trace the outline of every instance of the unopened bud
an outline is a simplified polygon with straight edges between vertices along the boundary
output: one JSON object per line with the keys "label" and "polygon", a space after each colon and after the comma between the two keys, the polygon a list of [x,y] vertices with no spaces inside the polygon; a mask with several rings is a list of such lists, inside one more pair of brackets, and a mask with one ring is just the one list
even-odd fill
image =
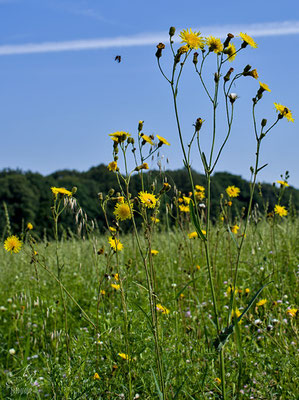
{"label": "unopened bud", "polygon": [[143,128],[144,121],[140,120],[138,124],[138,131],[141,132]]}
{"label": "unopened bud", "polygon": [[175,30],[175,27],[170,27],[169,31],[169,35],[170,37],[174,36],[176,28]]}
{"label": "unopened bud", "polygon": [[244,68],[243,73],[243,74],[249,72],[250,71],[252,67],[249,65],[248,65]]}
{"label": "unopened bud", "polygon": [[115,191],[113,188],[111,188],[108,193],[110,195],[108,196],[113,196],[113,195]]}
{"label": "unopened bud", "polygon": [[267,123],[267,119],[262,119],[261,124],[262,127],[265,127]]}
{"label": "unopened bud", "polygon": [[199,53],[195,52],[193,55],[193,63],[196,65],[198,62],[198,57]]}
{"label": "unopened bud", "polygon": [[200,118],[197,118],[195,125],[195,128],[196,132],[199,132],[202,126],[203,122],[204,121]]}
{"label": "unopened bud", "polygon": [[103,194],[104,193],[100,192],[98,194],[98,198],[101,202],[103,199]]}
{"label": "unopened bud", "polygon": [[229,43],[232,38],[234,38],[234,35],[230,33],[229,34],[228,32],[227,37],[224,42],[223,45],[224,50],[226,47],[228,47]]}
{"label": "unopened bud", "polygon": [[224,77],[224,81],[226,82],[230,80],[230,77],[232,73],[234,70],[235,69],[231,67],[228,71],[226,75]]}
{"label": "unopened bud", "polygon": [[77,192],[77,188],[75,185],[72,189],[72,195],[73,195]]}
{"label": "unopened bud", "polygon": [[219,78],[220,78],[219,74],[216,72],[214,75],[214,80],[216,83],[219,82]]}

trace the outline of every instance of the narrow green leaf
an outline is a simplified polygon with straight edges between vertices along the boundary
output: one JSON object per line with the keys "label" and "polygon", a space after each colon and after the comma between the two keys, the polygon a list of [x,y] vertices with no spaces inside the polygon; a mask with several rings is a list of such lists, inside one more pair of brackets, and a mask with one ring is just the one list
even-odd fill
{"label": "narrow green leaf", "polygon": [[156,376],[153,369],[152,370],[152,366],[151,369],[154,380],[157,390],[158,394],[160,400],[163,400],[163,395],[160,389]]}

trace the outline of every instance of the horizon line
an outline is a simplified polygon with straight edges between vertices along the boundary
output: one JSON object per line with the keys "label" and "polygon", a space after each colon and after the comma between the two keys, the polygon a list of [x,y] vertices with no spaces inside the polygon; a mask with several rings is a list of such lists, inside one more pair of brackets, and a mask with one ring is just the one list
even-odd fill
{"label": "horizon line", "polygon": [[[159,32],[155,33],[143,33],[127,36],[122,36],[111,38],[79,39],[78,40],[34,43],[29,43],[17,45],[0,45],[0,56],[11,55],[30,54],[75,51],[105,49],[123,47],[128,47],[154,45],[160,42],[169,40],[169,35],[165,32]],[[241,32],[245,32],[250,35],[257,37],[263,37],[289,35],[299,34],[299,21],[284,21],[282,22],[273,22],[235,25],[229,25],[207,26],[200,29],[194,28],[195,31],[200,30],[203,36],[208,36],[212,31],[214,36],[220,37],[222,39],[226,38],[228,31],[236,35]],[[177,38],[173,41],[178,42]]]}

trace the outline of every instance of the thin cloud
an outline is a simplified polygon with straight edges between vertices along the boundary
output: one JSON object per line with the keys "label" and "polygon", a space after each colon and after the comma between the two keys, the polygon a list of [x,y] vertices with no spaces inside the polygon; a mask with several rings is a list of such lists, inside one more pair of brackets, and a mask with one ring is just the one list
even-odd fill
{"label": "thin cloud", "polygon": [[[4,45],[0,46],[0,56],[8,55],[25,54],[42,53],[59,52],[89,50],[115,48],[153,45],[159,42],[167,41],[169,37],[167,32],[155,33],[141,34],[129,36],[122,36],[113,38],[80,40],[56,42],[47,42],[36,44],[32,43],[17,45]],[[203,35],[208,35],[212,33],[215,36],[225,38],[228,32],[230,32],[236,35],[243,32],[256,37],[278,36],[299,34],[299,21],[287,21],[283,22],[239,25],[208,26],[199,28]]]}

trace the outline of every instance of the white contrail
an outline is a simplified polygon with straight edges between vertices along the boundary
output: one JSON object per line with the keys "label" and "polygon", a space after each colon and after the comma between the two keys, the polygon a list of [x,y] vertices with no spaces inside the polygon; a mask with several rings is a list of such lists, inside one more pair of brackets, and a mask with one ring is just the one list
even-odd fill
{"label": "white contrail", "polygon": [[[0,55],[12,55],[21,54],[42,53],[85,50],[114,48],[140,46],[154,45],[160,42],[166,42],[169,38],[167,31],[159,33],[151,33],[102,39],[91,39],[56,42],[46,42],[36,44],[32,43],[16,45],[4,45],[0,46]],[[246,33],[255,37],[261,37],[299,34],[299,21],[284,21],[286,22],[262,23],[256,24],[236,25],[208,26],[194,29],[195,31],[200,30],[204,37],[211,34],[221,38],[225,38],[228,32],[232,33],[236,35],[240,32]]]}

